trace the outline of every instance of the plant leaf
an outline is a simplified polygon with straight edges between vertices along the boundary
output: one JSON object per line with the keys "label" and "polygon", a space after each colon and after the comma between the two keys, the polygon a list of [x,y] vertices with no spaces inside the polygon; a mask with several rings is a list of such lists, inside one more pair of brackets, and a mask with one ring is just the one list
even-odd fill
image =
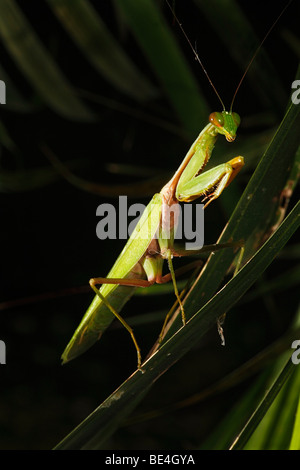
{"label": "plant leaf", "polygon": [[72,87],[57,66],[25,17],[14,0],[2,0],[0,7],[0,34],[4,44],[27,79],[45,103],[56,112],[72,120],[90,121],[94,119],[92,112],[88,110],[84,104],[72,93]]}
{"label": "plant leaf", "polygon": [[148,0],[115,0],[115,2],[126,19],[136,39],[150,63],[155,73],[162,84],[169,100],[185,128],[193,135],[199,131],[199,122],[207,121],[208,112],[208,108],[204,99],[185,59],[174,39],[155,2]]}
{"label": "plant leaf", "polygon": [[96,69],[113,85],[121,91],[140,101],[145,101],[154,97],[157,93],[154,87],[146,77],[138,70],[136,66],[121,48],[97,12],[89,2],[85,0],[73,0],[71,5],[68,0],[47,0],[49,5],[85,56]]}

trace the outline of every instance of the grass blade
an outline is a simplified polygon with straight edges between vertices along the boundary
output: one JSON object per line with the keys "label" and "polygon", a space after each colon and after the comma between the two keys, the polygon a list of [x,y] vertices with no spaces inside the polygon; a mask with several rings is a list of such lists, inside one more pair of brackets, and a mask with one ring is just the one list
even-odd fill
{"label": "grass blade", "polygon": [[261,422],[264,417],[280,391],[281,391],[283,386],[290,377],[295,370],[295,364],[289,359],[285,366],[267,394],[259,406],[241,432],[230,448],[230,450],[236,450],[243,449],[256,428]]}
{"label": "grass blade", "polygon": [[184,57],[177,45],[163,17],[157,7],[155,2],[148,0],[116,0],[116,4],[126,19],[136,39],[152,67],[154,72],[162,84],[166,94],[175,111],[186,129],[193,135],[198,132],[199,122],[207,120],[208,108],[196,82]]}
{"label": "grass blade", "polygon": [[298,397],[298,403],[297,408],[295,421],[292,438],[291,439],[289,450],[300,450],[300,438],[299,440],[300,432],[300,397]]}
{"label": "grass blade", "polygon": [[69,33],[84,55],[89,61],[108,81],[122,92],[132,97],[137,100],[142,101],[152,98],[157,94],[154,87],[146,77],[140,72],[132,61],[123,51],[100,17],[97,12],[89,2],[81,0],[76,0],[71,3],[67,0],[47,0],[50,6],[63,25]]}
{"label": "grass blade", "polygon": [[44,102],[57,113],[72,120],[76,120],[89,121],[93,120],[93,115],[86,107],[72,92],[72,87],[57,66],[23,14],[14,0],[2,0],[0,7],[0,35],[6,48],[7,48],[17,65],[22,71],[29,82]]}

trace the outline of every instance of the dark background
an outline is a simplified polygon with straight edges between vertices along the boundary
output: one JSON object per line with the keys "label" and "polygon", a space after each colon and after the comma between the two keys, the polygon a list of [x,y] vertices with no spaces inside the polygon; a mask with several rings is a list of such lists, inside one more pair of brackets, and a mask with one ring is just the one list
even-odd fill
{"label": "dark background", "polygon": [[[34,296],[34,300],[0,310],[0,339],[5,341],[7,349],[7,364],[0,367],[0,449],[48,449],[54,446],[112,392],[135,369],[136,355],[128,334],[117,322],[90,351],[66,366],[60,366],[60,356],[94,295],[90,292],[64,296],[58,296],[60,290],[86,286],[90,277],[107,273],[123,246],[123,241],[99,241],[96,236],[96,207],[103,202],[115,203],[115,199],[96,196],[73,186],[59,176],[50,184],[40,184],[35,189],[29,181],[27,191],[4,190],[1,194],[1,303]],[[152,117],[153,124],[131,115],[89,100],[84,103],[97,114],[97,123],[83,123],[64,119],[43,105],[29,113],[20,113],[10,109],[9,104],[0,106],[1,118],[18,148],[15,154],[1,147],[1,169],[5,171],[51,169],[51,165],[40,149],[40,142],[46,143],[62,161],[72,163],[75,173],[95,183],[116,184],[137,182],[142,176],[110,174],[107,162],[134,165],[148,174],[148,169],[160,175],[174,172],[191,143],[160,128],[159,119],[163,118],[180,128],[180,124],[162,91],[155,101],[142,105],[132,101],[114,88],[95,71],[68,36],[45,2],[27,1],[18,4],[73,86],[113,100]],[[201,344],[158,381],[138,411],[152,410],[192,395],[235,368],[283,333],[289,324],[299,299],[296,288],[236,308],[228,318],[226,326],[226,348],[222,348],[216,331],[212,331]],[[198,444],[247,386],[247,382],[219,397],[211,398],[205,402],[134,426],[122,428],[108,443],[108,447],[119,449],[189,448]],[[229,103],[242,73],[231,60],[225,48],[192,2],[178,2],[175,9],[193,43],[197,41],[197,48],[225,103]],[[298,31],[297,1],[293,3],[269,37],[265,46],[288,96],[297,66],[297,59],[281,33],[286,29]],[[151,69],[129,32],[124,35],[120,30],[112,2],[97,2],[92,3],[120,43],[141,69],[160,88]],[[240,5],[246,13],[259,38],[263,37],[286,2],[269,2],[240,1]],[[215,96],[178,29],[172,23],[170,12],[162,5],[166,17],[214,111],[219,106]],[[168,309],[173,299],[172,295],[133,299],[124,310],[126,318],[147,312]],[[205,214],[205,243],[214,243],[228,218],[217,201]],[[266,111],[245,80],[236,100],[236,111],[243,115],[253,116]],[[10,73],[21,92],[33,102],[39,101],[1,42],[1,64]],[[144,355],[156,339],[161,325],[159,321],[134,327]],[[278,260],[265,275],[270,278],[288,267],[292,261]],[[148,203],[149,197],[142,198],[143,190],[129,201]],[[241,140],[254,130],[241,126]],[[53,292],[53,299],[38,300],[38,296]],[[262,132],[268,127],[260,123],[253,127]],[[246,183],[246,171],[241,178],[241,190]],[[232,156],[239,152],[232,147]]]}

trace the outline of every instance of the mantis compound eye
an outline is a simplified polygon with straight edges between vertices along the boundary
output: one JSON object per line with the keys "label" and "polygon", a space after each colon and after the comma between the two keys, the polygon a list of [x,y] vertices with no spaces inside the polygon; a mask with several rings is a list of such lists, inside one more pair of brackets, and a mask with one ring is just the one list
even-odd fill
{"label": "mantis compound eye", "polygon": [[232,115],[232,117],[237,127],[239,127],[241,120],[240,116],[237,113],[233,112]]}
{"label": "mantis compound eye", "polygon": [[224,125],[224,118],[222,113],[218,112],[214,112],[210,114],[209,119],[210,122],[217,127],[223,127]]}

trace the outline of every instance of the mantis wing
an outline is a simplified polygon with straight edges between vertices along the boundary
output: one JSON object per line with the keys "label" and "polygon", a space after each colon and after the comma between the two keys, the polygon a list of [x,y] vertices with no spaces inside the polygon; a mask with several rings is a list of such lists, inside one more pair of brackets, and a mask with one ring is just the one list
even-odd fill
{"label": "mantis wing", "polygon": [[[143,213],[133,232],[109,273],[107,278],[128,278],[130,277],[141,278],[145,277],[145,273],[134,274],[133,269],[145,253],[151,241],[154,237],[160,222],[162,201],[160,194],[155,194]],[[81,321],[73,336],[62,355],[62,359],[63,363],[75,358],[92,346],[111,323],[115,317],[99,296],[96,295]],[[121,286],[117,284],[103,284],[100,291],[114,309],[119,312],[134,293],[136,287]]]}

